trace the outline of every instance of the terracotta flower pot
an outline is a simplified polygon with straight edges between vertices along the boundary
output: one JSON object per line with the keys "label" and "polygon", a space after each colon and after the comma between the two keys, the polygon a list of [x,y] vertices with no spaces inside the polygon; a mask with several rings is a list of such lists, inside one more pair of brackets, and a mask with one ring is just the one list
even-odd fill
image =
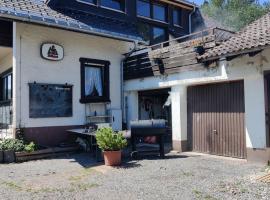
{"label": "terracotta flower pot", "polygon": [[108,166],[119,166],[121,163],[121,151],[104,151],[104,157],[105,165]]}

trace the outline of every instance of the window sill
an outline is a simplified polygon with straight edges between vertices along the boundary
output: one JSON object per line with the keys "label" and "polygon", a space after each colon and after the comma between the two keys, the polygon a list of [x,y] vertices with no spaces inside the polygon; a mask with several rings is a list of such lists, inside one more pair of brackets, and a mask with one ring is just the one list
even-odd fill
{"label": "window sill", "polygon": [[154,19],[152,18],[139,15],[137,15],[138,18],[143,19],[149,20],[149,21],[161,23],[165,25],[168,25],[168,22]]}
{"label": "window sill", "polygon": [[183,29],[183,26],[175,24],[173,24],[173,26],[179,28]]}
{"label": "window sill", "polygon": [[118,12],[124,14],[126,14],[126,11],[119,10],[111,8],[105,6],[101,6],[99,7],[105,9]]}
{"label": "window sill", "polygon": [[100,98],[82,98],[80,99],[80,103],[84,104],[91,103],[109,103],[112,101],[108,98],[102,97]]}
{"label": "window sill", "polygon": [[80,3],[89,5],[93,6],[98,7],[97,5],[93,3],[87,2],[80,0],[75,0]]}

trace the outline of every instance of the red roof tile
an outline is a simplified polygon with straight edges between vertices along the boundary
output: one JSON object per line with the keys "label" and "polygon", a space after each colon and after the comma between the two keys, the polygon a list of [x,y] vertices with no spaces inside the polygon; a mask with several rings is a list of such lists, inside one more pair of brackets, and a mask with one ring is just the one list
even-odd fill
{"label": "red roof tile", "polygon": [[198,57],[198,59],[203,60],[209,60],[218,58],[223,56],[234,55],[240,54],[246,52],[246,51],[261,48],[265,48],[266,46],[270,45],[270,11],[269,13],[260,18],[244,28],[244,29],[237,33],[229,39],[218,46],[212,49],[211,49],[202,55]]}

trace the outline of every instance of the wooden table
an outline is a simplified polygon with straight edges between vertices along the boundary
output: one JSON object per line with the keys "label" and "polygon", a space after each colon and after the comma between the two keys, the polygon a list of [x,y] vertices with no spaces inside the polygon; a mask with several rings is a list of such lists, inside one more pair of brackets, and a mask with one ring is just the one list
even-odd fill
{"label": "wooden table", "polygon": [[72,134],[73,135],[77,135],[75,136],[89,138],[91,151],[93,152],[94,149],[93,148],[95,145],[95,156],[97,161],[102,161],[103,159],[101,153],[102,155],[102,152],[100,148],[98,146],[96,142],[96,131],[90,131],[90,132],[86,129],[82,129],[83,128],[79,129],[75,129],[67,130],[67,132]]}

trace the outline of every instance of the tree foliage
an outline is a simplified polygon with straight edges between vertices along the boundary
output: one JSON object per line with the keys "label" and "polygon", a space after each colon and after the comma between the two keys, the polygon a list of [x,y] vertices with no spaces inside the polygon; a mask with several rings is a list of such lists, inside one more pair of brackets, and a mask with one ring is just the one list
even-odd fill
{"label": "tree foliage", "polygon": [[239,30],[248,24],[252,22],[268,12],[270,7],[270,3],[266,3],[262,5],[256,0],[210,0],[208,1],[206,0],[202,6],[201,8],[203,13],[209,17],[220,22],[223,26],[231,29],[232,30],[238,31]]}

